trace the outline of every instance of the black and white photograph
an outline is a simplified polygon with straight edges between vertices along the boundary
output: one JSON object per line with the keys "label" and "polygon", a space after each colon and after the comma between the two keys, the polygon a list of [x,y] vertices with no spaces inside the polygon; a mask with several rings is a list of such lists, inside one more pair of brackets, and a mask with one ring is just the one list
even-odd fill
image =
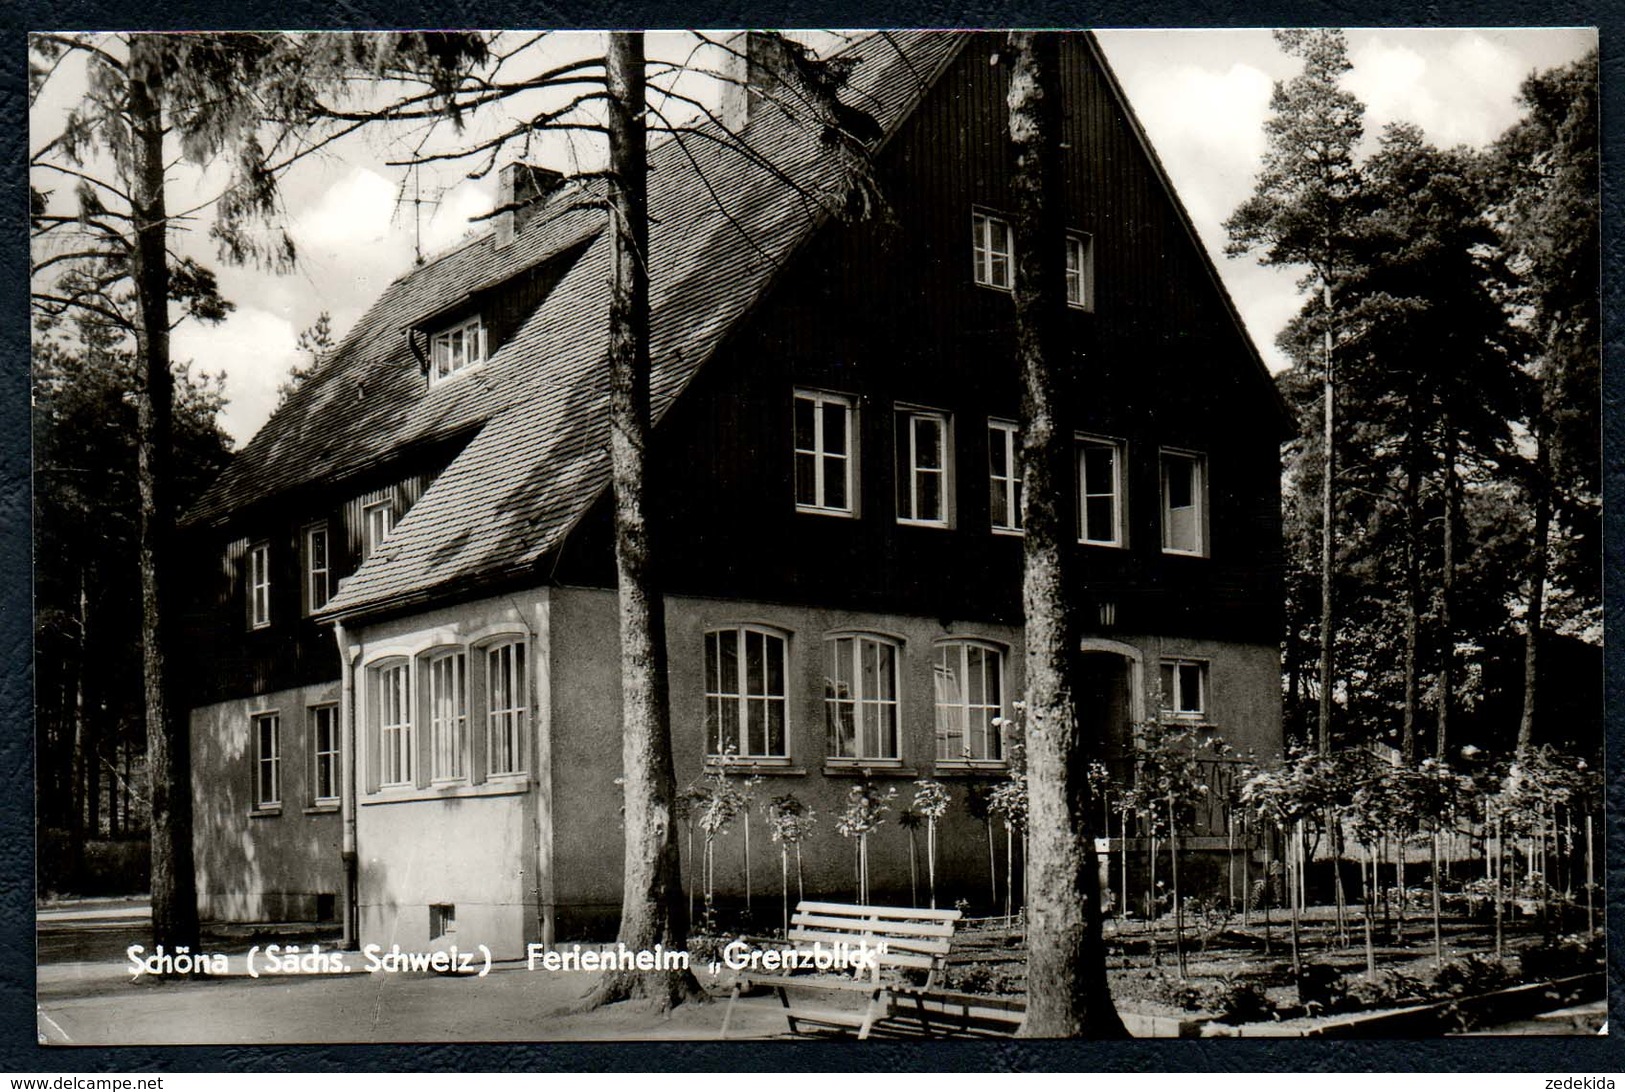
{"label": "black and white photograph", "polygon": [[857,1069],[874,1041],[1205,1039],[1423,1040],[1607,1034],[1598,30],[1582,27],[1284,29],[31,32],[28,38],[37,1043],[53,1047],[711,1040],[840,1042]]}

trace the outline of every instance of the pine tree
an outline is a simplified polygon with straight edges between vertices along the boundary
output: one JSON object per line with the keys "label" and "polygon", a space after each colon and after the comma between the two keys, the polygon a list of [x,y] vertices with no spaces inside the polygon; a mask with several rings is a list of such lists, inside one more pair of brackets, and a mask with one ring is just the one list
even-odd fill
{"label": "pine tree", "polygon": [[[1319,441],[1321,581],[1318,747],[1324,753],[1330,749],[1334,680],[1335,619],[1333,601],[1336,524],[1336,346],[1340,316],[1339,292],[1350,267],[1350,230],[1358,205],[1360,182],[1353,152],[1363,133],[1363,106],[1337,82],[1350,67],[1342,31],[1326,29],[1276,30],[1274,39],[1289,54],[1304,60],[1303,74],[1275,85],[1266,124],[1267,152],[1252,195],[1226,222],[1230,255],[1257,252],[1262,265],[1305,266],[1309,272],[1303,286],[1316,288],[1318,298],[1305,305],[1321,339],[1321,427]],[[1305,421],[1305,448],[1311,446]]]}
{"label": "pine tree", "polygon": [[[1533,526],[1526,562],[1527,598],[1523,703],[1516,746],[1521,754],[1531,746],[1536,725],[1540,635],[1549,626],[1554,555],[1568,594],[1567,615],[1582,629],[1594,618],[1600,602],[1601,504],[1600,375],[1598,105],[1598,59],[1595,50],[1574,64],[1529,78],[1520,93],[1527,114],[1495,144],[1488,172],[1497,196],[1497,216],[1511,260],[1526,280],[1531,331],[1539,346],[1532,372],[1539,385],[1531,413],[1535,452],[1525,473]],[[1562,529],[1565,549],[1553,540],[1553,521]]]}
{"label": "pine tree", "polygon": [[211,233],[223,260],[290,269],[296,257],[290,238],[278,227],[277,176],[292,163],[347,130],[313,131],[318,91],[342,86],[354,71],[422,76],[424,102],[440,101],[469,61],[484,58],[484,39],[467,35],[136,34],[41,34],[30,37],[30,100],[70,70],[82,71],[84,91],[56,134],[30,160],[31,298],[41,321],[89,317],[134,348],[139,527],[135,557],[140,571],[142,680],[151,819],[153,940],[167,948],[197,945],[197,918],[193,870],[188,732],[177,705],[170,654],[172,544],[176,506],[172,451],[174,393],[169,331],[181,318],[218,322],[227,312],[211,271],[193,260],[174,257],[170,244],[178,218],[201,210],[170,210],[171,161],[230,162],[230,181],[214,200]]}

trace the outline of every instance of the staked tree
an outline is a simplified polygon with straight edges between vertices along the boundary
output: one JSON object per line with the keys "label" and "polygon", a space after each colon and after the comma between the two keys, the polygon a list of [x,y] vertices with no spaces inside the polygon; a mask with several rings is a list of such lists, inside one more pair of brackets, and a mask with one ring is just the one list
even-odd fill
{"label": "staked tree", "polygon": [[[1330,749],[1334,695],[1334,565],[1336,549],[1336,347],[1341,316],[1340,290],[1351,268],[1350,235],[1360,196],[1360,177],[1353,155],[1363,132],[1363,105],[1337,82],[1351,68],[1342,31],[1331,29],[1276,30],[1274,37],[1283,50],[1305,62],[1301,75],[1274,85],[1270,117],[1265,124],[1267,150],[1253,193],[1226,221],[1231,256],[1256,252],[1262,265],[1307,267],[1300,289],[1316,289],[1302,313],[1320,335],[1321,425],[1318,441],[1320,512],[1320,597],[1317,746],[1324,753]],[[1305,419],[1302,447],[1313,451],[1309,422]]]}
{"label": "staked tree", "polygon": [[1091,744],[1079,719],[1077,690],[1082,635],[1077,614],[1075,548],[1060,505],[1068,490],[1072,429],[1061,396],[1065,360],[1064,194],[1062,189],[1060,39],[1054,31],[1010,33],[1009,133],[1013,157],[1016,348],[1022,383],[1021,437],[1024,478],[1023,603],[1025,616],[1029,847],[1028,1000],[1021,1036],[1119,1038],[1127,1034],[1111,1000],[1106,974],[1089,773]]}
{"label": "staked tree", "polygon": [[[361,124],[312,129],[317,89],[339,87],[356,71],[419,79],[422,101],[437,104],[468,62],[484,57],[484,39],[468,35],[38,34],[30,38],[29,86],[32,105],[71,69],[81,75],[82,92],[54,135],[30,154],[31,296],[36,315],[46,322],[91,315],[134,351],[138,528],[135,558],[140,574],[142,680],[151,819],[153,940],[169,949],[197,944],[197,917],[191,841],[191,787],[187,733],[178,708],[170,650],[175,478],[171,463],[174,407],[170,332],[180,320],[218,321],[226,312],[211,271],[173,248],[177,227],[211,204],[215,215],[209,231],[223,260],[290,268],[296,257],[290,238],[277,227],[277,179],[292,163]],[[178,161],[199,165],[228,161],[230,180],[220,193],[200,207],[172,211],[169,191]]]}

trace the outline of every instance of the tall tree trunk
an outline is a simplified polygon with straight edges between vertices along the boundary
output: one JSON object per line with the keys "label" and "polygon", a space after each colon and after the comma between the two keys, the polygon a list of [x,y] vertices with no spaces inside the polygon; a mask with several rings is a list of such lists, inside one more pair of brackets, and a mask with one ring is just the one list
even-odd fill
{"label": "tall tree trunk", "polygon": [[[681,885],[674,808],[676,789],[671,747],[664,605],[653,571],[647,466],[650,431],[650,392],[647,182],[644,49],[641,33],[613,32],[608,35],[606,64],[610,224],[613,262],[609,324],[611,452],[622,677],[622,739],[625,847],[622,913],[618,940],[629,948],[686,951],[687,920]],[[596,1003],[645,996],[665,1010],[683,998],[693,983],[686,971],[607,972],[592,1000]]]}
{"label": "tall tree trunk", "polygon": [[139,505],[138,559],[141,575],[141,631],[151,813],[151,884],[153,940],[172,952],[179,946],[197,947],[198,925],[192,840],[192,805],[189,748],[184,722],[176,714],[168,660],[167,599],[173,519],[171,496],[173,385],[170,358],[162,100],[163,80],[161,45],[155,35],[134,34],[128,60],[128,113],[131,124],[131,201],[135,243],[131,253],[131,274],[138,298],[135,327],[142,381],[137,391],[137,466]]}
{"label": "tall tree trunk", "polygon": [[1323,472],[1321,518],[1321,604],[1318,720],[1317,725],[1317,748],[1320,754],[1329,754],[1331,749],[1335,625],[1333,593],[1333,567],[1335,552],[1335,506],[1334,481],[1336,470],[1335,447],[1335,384],[1332,334],[1331,330],[1332,292],[1328,274],[1322,273],[1322,287],[1327,326],[1323,332]]}
{"label": "tall tree trunk", "polygon": [[1527,752],[1531,744],[1536,712],[1539,638],[1543,622],[1544,596],[1547,573],[1551,511],[1550,450],[1545,421],[1537,422],[1535,465],[1531,474],[1531,502],[1533,507],[1534,525],[1528,559],[1529,595],[1526,616],[1523,701],[1516,743],[1517,754],[1521,756]]}
{"label": "tall tree trunk", "polygon": [[1456,537],[1458,514],[1457,435],[1448,407],[1443,420],[1444,512],[1443,548],[1439,621],[1441,648],[1436,738],[1436,754],[1443,762],[1448,744],[1450,716],[1454,700],[1453,694],[1455,643],[1451,616],[1454,602]]}
{"label": "tall tree trunk", "polygon": [[63,879],[76,888],[82,876],[85,838],[84,823],[84,768],[88,738],[85,689],[88,659],[87,640],[87,598],[84,573],[81,569],[78,614],[78,636],[75,661],[73,665],[73,732],[69,764],[67,867]]}
{"label": "tall tree trunk", "polygon": [[1407,769],[1415,765],[1419,698],[1419,638],[1422,592],[1421,578],[1422,518],[1420,494],[1423,471],[1423,446],[1421,400],[1421,390],[1413,390],[1410,401],[1405,449],[1405,476],[1403,488],[1403,501],[1405,525],[1404,678],[1404,701],[1402,717],[1402,756]]}
{"label": "tall tree trunk", "polygon": [[1079,724],[1076,689],[1081,643],[1071,571],[1076,549],[1060,500],[1071,491],[1072,428],[1059,419],[1062,371],[1066,354],[1064,275],[1065,226],[1061,142],[1060,37],[1051,31],[1010,33],[1009,135],[1016,162],[1012,180],[1016,260],[1014,287],[1017,351],[1022,377],[1022,458],[1025,476],[1023,605],[1025,609],[1027,730],[1032,841],[1032,897],[1028,933],[1028,1008],[1019,1034],[1029,1037],[1126,1037],[1126,1032],[1110,999],[1106,973],[1088,772],[1090,747]]}

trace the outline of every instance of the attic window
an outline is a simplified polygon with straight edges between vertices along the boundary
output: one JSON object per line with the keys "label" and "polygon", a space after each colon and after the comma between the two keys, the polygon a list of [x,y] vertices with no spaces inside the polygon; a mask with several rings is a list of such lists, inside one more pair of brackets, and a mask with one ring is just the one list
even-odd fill
{"label": "attic window", "polygon": [[432,386],[471,366],[482,363],[486,356],[486,332],[480,317],[476,316],[435,334],[431,337],[429,380]]}

